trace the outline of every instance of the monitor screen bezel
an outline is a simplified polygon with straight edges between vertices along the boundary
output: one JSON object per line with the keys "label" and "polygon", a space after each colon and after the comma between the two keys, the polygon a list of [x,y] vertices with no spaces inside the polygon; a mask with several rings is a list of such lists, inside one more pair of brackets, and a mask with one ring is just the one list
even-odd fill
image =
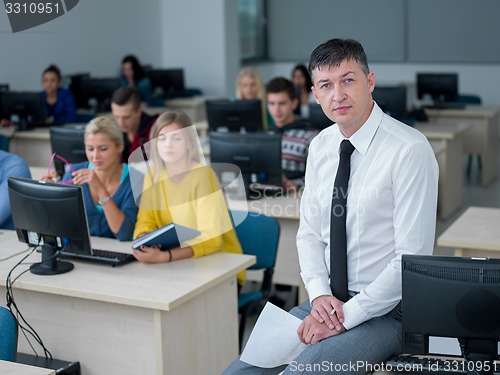
{"label": "monitor screen bezel", "polygon": [[240,99],[238,100],[206,100],[205,105],[208,125],[211,132],[217,131],[242,132],[254,133],[263,131],[264,127],[262,109],[262,104],[260,99]]}

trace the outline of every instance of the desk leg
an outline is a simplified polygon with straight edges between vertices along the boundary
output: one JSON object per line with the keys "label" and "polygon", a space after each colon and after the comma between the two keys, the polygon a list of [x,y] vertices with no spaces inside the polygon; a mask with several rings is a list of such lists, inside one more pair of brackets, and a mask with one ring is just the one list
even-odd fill
{"label": "desk leg", "polygon": [[487,186],[497,178],[498,168],[498,149],[499,145],[498,134],[498,115],[496,117],[484,120],[484,132],[485,136],[482,156],[482,185]]}
{"label": "desk leg", "polygon": [[459,209],[462,203],[463,189],[463,144],[461,136],[446,141],[446,151],[438,157],[440,170],[439,193],[439,217],[444,220]]}

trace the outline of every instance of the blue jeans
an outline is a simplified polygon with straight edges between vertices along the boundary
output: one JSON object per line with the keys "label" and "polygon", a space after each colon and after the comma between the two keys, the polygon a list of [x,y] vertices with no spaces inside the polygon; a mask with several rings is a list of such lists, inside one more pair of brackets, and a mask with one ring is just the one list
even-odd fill
{"label": "blue jeans", "polygon": [[[401,352],[402,344],[402,334],[400,305],[399,305],[386,315],[369,320],[339,335],[330,337],[316,344],[311,345],[289,364],[273,368],[261,368],[252,366],[242,361],[238,358],[224,371],[222,375],[239,374],[278,374],[283,370],[285,375],[295,374],[365,374],[372,371],[374,366]],[[293,308],[289,313],[303,320],[311,311],[309,300],[300,305]]]}

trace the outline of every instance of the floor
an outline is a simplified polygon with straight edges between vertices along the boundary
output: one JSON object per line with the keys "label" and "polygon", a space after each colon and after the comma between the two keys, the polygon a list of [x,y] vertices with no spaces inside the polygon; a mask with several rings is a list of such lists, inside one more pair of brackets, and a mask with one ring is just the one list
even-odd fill
{"label": "floor", "polygon": [[[463,205],[457,212],[445,220],[438,220],[436,227],[436,238],[444,232],[469,206],[494,207],[500,208],[500,178],[496,180],[486,187],[482,187],[480,180],[480,172],[478,165],[477,158],[474,158],[471,170],[470,176],[465,176],[467,158],[464,156],[464,178]],[[292,288],[285,286],[276,286],[271,302],[286,310],[291,309],[296,303],[296,288]],[[243,342],[243,348],[247,340],[258,316],[258,310],[254,315],[248,319]],[[453,255],[453,249],[447,248],[443,248],[435,246],[435,254],[442,255]],[[252,285],[245,287],[256,287],[258,286]],[[500,176],[500,162],[498,175]],[[499,153],[499,161],[500,159],[500,151]]]}

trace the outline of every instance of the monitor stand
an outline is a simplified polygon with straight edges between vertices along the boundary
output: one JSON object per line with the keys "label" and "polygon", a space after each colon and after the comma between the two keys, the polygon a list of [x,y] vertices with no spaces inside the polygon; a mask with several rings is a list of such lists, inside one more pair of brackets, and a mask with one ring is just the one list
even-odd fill
{"label": "monitor stand", "polygon": [[34,274],[41,275],[53,275],[65,273],[71,271],[75,266],[70,262],[65,261],[61,261],[57,259],[57,251],[55,246],[49,244],[45,244],[41,246],[42,248],[42,262],[33,264],[30,268],[30,272]]}

